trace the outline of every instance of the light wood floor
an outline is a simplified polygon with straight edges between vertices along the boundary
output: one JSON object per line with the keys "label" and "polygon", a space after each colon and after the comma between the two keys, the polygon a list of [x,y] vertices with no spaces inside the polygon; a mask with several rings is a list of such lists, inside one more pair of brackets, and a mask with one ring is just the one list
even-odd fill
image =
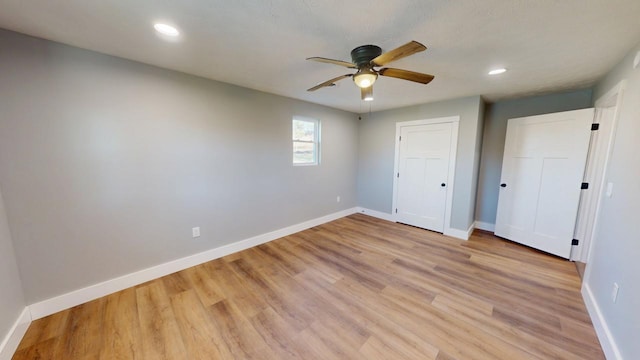
{"label": "light wood floor", "polygon": [[574,264],[497,238],[487,233],[476,232],[467,243],[434,233],[357,214],[122,291],[33,322],[13,359],[417,359],[604,359],[579,291],[580,281]]}

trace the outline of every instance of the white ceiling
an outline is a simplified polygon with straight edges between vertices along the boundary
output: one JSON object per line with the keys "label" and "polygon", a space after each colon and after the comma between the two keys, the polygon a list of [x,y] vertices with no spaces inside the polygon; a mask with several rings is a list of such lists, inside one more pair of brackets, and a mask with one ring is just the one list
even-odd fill
{"label": "white ceiling", "polygon": [[[473,95],[482,95],[489,101],[591,86],[640,41],[640,0],[464,0],[446,1],[410,0],[197,0],[168,1],[138,0],[0,0],[0,27],[100,52],[285,96],[355,112],[374,111]],[[361,102],[359,90],[350,79],[343,80],[336,86],[309,93],[306,89],[318,83],[349,72],[346,68],[304,60],[312,55],[350,61],[349,53],[352,48],[365,44],[377,44],[386,52],[411,40],[426,44],[428,50],[393,63],[388,66],[433,74],[437,78],[427,86],[391,78],[379,78],[374,87],[375,100],[371,103]],[[182,31],[178,42],[162,41],[151,26],[158,21],[174,24]],[[494,67],[507,67],[509,72],[491,78],[486,72]]]}

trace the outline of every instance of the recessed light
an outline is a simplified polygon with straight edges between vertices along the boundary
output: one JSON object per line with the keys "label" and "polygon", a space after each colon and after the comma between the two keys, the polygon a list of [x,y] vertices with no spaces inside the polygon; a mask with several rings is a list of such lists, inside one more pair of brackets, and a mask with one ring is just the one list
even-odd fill
{"label": "recessed light", "polygon": [[500,68],[498,69],[494,69],[488,72],[489,75],[496,75],[501,74],[507,71],[508,70],[504,68]]}
{"label": "recessed light", "polygon": [[155,25],[154,23],[154,28],[158,33],[169,36],[174,37],[178,36],[179,35],[179,31],[174,27],[166,24],[160,23],[156,23]]}

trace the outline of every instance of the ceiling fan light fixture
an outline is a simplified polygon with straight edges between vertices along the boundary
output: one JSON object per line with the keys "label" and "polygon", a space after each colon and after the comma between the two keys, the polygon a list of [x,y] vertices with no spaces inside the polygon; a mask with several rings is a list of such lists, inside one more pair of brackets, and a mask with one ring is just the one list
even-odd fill
{"label": "ceiling fan light fixture", "polygon": [[362,68],[353,76],[353,80],[356,85],[361,88],[367,88],[371,87],[376,80],[378,76],[378,74],[369,68]]}

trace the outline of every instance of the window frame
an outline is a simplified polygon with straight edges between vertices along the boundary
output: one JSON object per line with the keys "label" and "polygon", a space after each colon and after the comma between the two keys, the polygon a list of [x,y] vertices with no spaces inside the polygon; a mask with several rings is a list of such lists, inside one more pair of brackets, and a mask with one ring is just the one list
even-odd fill
{"label": "window frame", "polygon": [[[316,166],[320,165],[321,154],[320,149],[320,142],[321,124],[319,120],[312,118],[300,116],[294,116],[291,122],[292,156],[292,166]],[[295,143],[308,143],[313,144],[314,151],[313,154],[313,161],[309,162],[305,162],[295,163]],[[313,124],[314,128],[313,140],[299,140],[294,138],[294,127],[296,121],[311,123]]]}

